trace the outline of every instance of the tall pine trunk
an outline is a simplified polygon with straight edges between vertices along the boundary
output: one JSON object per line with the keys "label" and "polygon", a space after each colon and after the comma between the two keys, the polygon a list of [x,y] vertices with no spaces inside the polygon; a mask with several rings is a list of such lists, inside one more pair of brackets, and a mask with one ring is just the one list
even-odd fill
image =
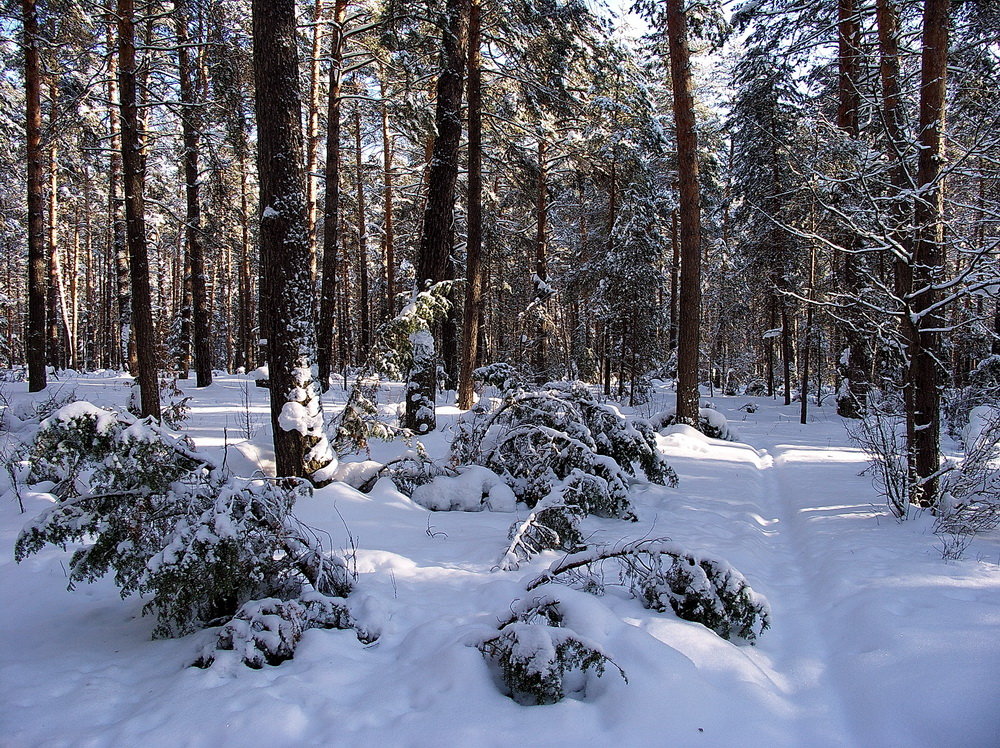
{"label": "tall pine trunk", "polygon": [[311,370],[316,348],[306,198],[294,0],[253,0],[253,52],[258,140],[258,170],[260,189],[260,252],[268,289],[268,356],[271,411],[277,475],[307,477],[319,485],[330,481],[336,461],[324,434],[321,401]]}
{"label": "tall pine trunk", "polygon": [[359,361],[365,361],[371,342],[371,303],[369,289],[366,204],[364,189],[362,138],[362,123],[360,105],[357,105],[354,113],[355,145],[356,198],[358,242],[357,249],[357,260],[359,284],[359,300],[360,322]]}
{"label": "tall pine trunk", "polygon": [[320,92],[320,76],[322,41],[323,0],[315,0],[312,19],[313,26],[311,30],[311,55],[309,61],[309,94],[306,131],[305,167],[307,191],[306,195],[310,249],[311,272],[314,282],[317,274],[317,233],[316,228],[318,213],[318,151],[320,138],[319,127]]}
{"label": "tall pine trunk", "polygon": [[699,366],[701,287],[701,266],[699,171],[686,18],[683,8],[683,0],[667,0],[667,23],[678,156],[680,216],[680,283],[678,313],[677,403],[676,408],[677,422],[697,427],[699,414],[698,372]]}
{"label": "tall pine trunk", "polygon": [[[344,25],[346,18],[347,0],[336,0],[331,25],[331,51],[326,152],[322,281],[317,333],[318,341],[318,378],[322,391],[328,389],[333,368],[334,340],[334,323],[338,315],[337,302],[338,278],[341,274],[340,241],[340,161],[341,99],[344,35]],[[338,325],[342,336],[344,331],[342,326]]]}
{"label": "tall pine trunk", "polygon": [[[417,288],[423,290],[427,285],[450,279],[455,196],[462,125],[461,112],[464,73],[466,69],[470,0],[448,0],[445,13],[445,26],[443,35],[442,68],[437,81],[436,128],[427,186],[428,194],[423,223],[416,278]],[[424,340],[419,361],[415,360],[407,382],[405,425],[419,435],[427,433],[436,427],[435,409],[436,367],[432,341]]]}
{"label": "tall pine trunk", "polygon": [[121,136],[129,273],[131,300],[132,334],[135,340],[137,360],[137,376],[140,393],[140,415],[161,418],[157,374],[157,347],[152,315],[144,209],[145,161],[137,100],[134,0],[118,0],[119,90],[122,132]]}
{"label": "tall pine trunk", "polygon": [[[857,418],[863,415],[870,386],[870,359],[868,337],[862,327],[862,318],[857,298],[862,292],[863,262],[860,253],[860,237],[851,228],[847,228],[841,239],[844,245],[840,264],[842,291],[849,299],[843,314],[843,338],[846,344],[846,355],[840,368],[840,374],[843,380],[837,400],[838,413],[843,417]],[[861,100],[860,88],[861,36],[860,9],[853,0],[839,0],[838,9],[838,80],[839,102],[836,125],[850,138],[858,140],[860,133],[859,123]]]}
{"label": "tall pine trunk", "polygon": [[545,315],[545,304],[547,273],[547,233],[548,203],[546,165],[546,141],[540,134],[537,149],[538,173],[536,188],[536,219],[534,268],[537,310],[534,352],[534,372],[536,380],[540,383],[547,381],[547,355]]}
{"label": "tall pine trunk", "polygon": [[940,389],[943,380],[940,368],[940,314],[934,309],[941,295],[934,285],[939,280],[944,262],[943,190],[941,186],[949,31],[949,0],[924,0],[919,129],[919,146],[917,179],[918,191],[914,207],[915,238],[911,267],[912,275],[908,314],[904,323],[910,326],[908,337],[909,368],[907,386],[910,390],[912,407],[908,414],[908,460],[911,488],[910,502],[925,506],[933,506],[938,502],[940,457]]}
{"label": "tall pine trunk", "polygon": [[482,87],[481,64],[481,0],[471,0],[468,40],[468,166],[467,251],[465,302],[460,372],[457,396],[458,408],[469,409],[473,404],[473,375],[479,350],[479,335],[483,311],[482,228]]}
{"label": "tall pine trunk", "polygon": [[39,51],[39,30],[35,0],[22,0],[26,94],[28,246],[28,321],[26,333],[26,354],[30,392],[38,392],[47,386],[45,345],[47,266],[45,257],[44,194],[41,136],[41,67]]}
{"label": "tall pine trunk", "polygon": [[210,310],[207,296],[205,259],[202,235],[199,181],[200,131],[201,118],[196,71],[190,61],[188,26],[189,21],[188,0],[175,0],[176,21],[178,32],[178,52],[181,100],[181,118],[184,153],[183,159],[185,184],[186,208],[185,243],[189,266],[193,324],[194,360],[197,387],[204,387],[212,384],[212,335]]}
{"label": "tall pine trunk", "polygon": [[385,77],[387,73],[383,69],[380,81],[380,109],[382,133],[383,175],[383,252],[385,267],[386,297],[386,317],[394,317],[396,304],[395,255],[394,211],[392,166],[393,160],[393,138],[390,130]]}

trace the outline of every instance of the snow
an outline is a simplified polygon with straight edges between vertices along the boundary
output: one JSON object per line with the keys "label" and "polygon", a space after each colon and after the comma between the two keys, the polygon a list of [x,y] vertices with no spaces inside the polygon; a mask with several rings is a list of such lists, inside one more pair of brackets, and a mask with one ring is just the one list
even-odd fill
{"label": "snow", "polygon": [[435,511],[468,511],[476,512],[485,509],[496,512],[514,512],[516,504],[516,498],[510,487],[495,473],[487,468],[473,465],[462,468],[457,476],[438,476],[428,483],[415,489],[411,497],[416,503]]}
{"label": "snow", "polygon": [[[712,402],[740,430],[742,443],[709,439],[687,426],[672,426],[656,441],[681,479],[677,490],[641,483],[632,488],[638,523],[587,517],[581,526],[589,544],[611,544],[663,537],[700,557],[725,558],[771,603],[771,626],[753,646],[730,644],[702,626],[645,609],[623,589],[610,584],[602,598],[550,583],[528,593],[524,587],[563,556],[546,551],[510,573],[494,568],[506,544],[511,515],[497,512],[429,512],[381,479],[368,495],[337,481],[298,503],[295,514],[346,554],[359,579],[349,599],[353,615],[382,633],[377,643],[366,647],[351,630],[307,630],[292,661],[251,671],[227,651],[207,670],[187,667],[218,631],[151,642],[152,619],[141,617],[142,599],[121,599],[110,578],[66,592],[67,552],[51,547],[15,565],[11,546],[22,525],[54,502],[45,485],[21,486],[22,515],[5,470],[0,472],[0,679],[6,687],[0,710],[3,746],[68,745],[113,746],[465,746],[611,744],[627,746],[1000,746],[1000,711],[996,699],[1000,661],[1000,533],[979,537],[958,562],[941,560],[929,515],[897,523],[873,493],[863,456],[850,442],[833,405],[811,409],[811,423],[798,424],[798,403],[786,407],[768,398],[718,397]],[[612,668],[557,705],[524,708],[502,694],[476,645],[512,613],[544,595],[557,597],[567,625],[626,671],[627,684]],[[193,410],[183,432],[236,471],[273,471],[266,420],[268,390],[249,387],[249,413],[262,422],[252,441],[237,444],[244,417],[245,376],[223,376],[205,390],[183,382]],[[77,397],[120,409],[127,394],[128,377],[74,379]],[[474,469],[442,483],[443,494],[484,499],[488,477]],[[396,457],[404,445],[372,443],[369,464],[342,462],[336,475],[350,479]],[[456,409],[440,408],[439,429],[423,441],[433,456],[444,457]],[[24,382],[6,389],[13,408],[29,399]],[[749,401],[759,406],[753,414],[738,410]],[[659,408],[670,394],[658,388]]]}
{"label": "snow", "polygon": [[117,424],[117,413],[105,410],[85,401],[78,401],[64,405],[54,412],[40,424],[43,429],[58,423],[65,424],[79,418],[85,417],[94,419],[96,433],[106,433]]}
{"label": "snow", "polygon": [[279,416],[278,423],[279,427],[286,431],[297,431],[304,435],[308,435],[313,429],[315,425],[313,416],[309,411],[302,403],[295,401],[288,401],[283,406]]}

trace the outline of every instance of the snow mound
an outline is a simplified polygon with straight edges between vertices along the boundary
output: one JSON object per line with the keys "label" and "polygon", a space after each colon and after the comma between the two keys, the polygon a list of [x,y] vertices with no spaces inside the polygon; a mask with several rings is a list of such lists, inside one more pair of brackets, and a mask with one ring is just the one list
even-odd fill
{"label": "snow mound", "polygon": [[[724,415],[714,408],[699,408],[699,420],[698,431],[711,438],[729,441],[735,441],[739,439],[739,435],[734,428],[730,426],[728,421]],[[652,416],[649,420],[654,429],[661,432],[668,427],[675,425],[676,419],[676,407],[671,407]]]}
{"label": "snow mound", "polygon": [[106,433],[116,426],[118,419],[117,413],[100,408],[87,401],[76,401],[63,406],[54,412],[41,423],[41,429],[44,430],[56,424],[67,424],[77,419],[89,417],[95,421],[95,432],[99,434]]}
{"label": "snow mound", "polygon": [[354,488],[359,488],[368,482],[384,467],[383,463],[373,460],[361,460],[363,461],[340,462],[333,476],[333,480],[345,483]]}
{"label": "snow mound", "polygon": [[435,511],[481,511],[485,509],[496,512],[514,512],[517,501],[513,492],[500,476],[485,467],[472,465],[460,469],[458,476],[439,476],[413,490],[412,500],[428,509]]}

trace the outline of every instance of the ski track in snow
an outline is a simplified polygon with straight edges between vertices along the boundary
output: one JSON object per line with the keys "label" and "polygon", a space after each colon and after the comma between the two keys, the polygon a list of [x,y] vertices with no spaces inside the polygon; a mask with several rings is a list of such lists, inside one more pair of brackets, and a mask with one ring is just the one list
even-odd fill
{"label": "ski track in snow", "polygon": [[798,688],[797,701],[811,705],[809,717],[800,721],[801,745],[829,744],[846,731],[850,735],[843,711],[842,697],[829,669],[835,662],[821,634],[822,626],[816,615],[819,594],[807,580],[803,571],[811,565],[807,536],[800,524],[797,511],[791,503],[784,487],[788,479],[783,447],[772,447],[778,453],[772,456],[766,448],[757,450],[757,465],[762,477],[761,507],[774,514],[772,538],[776,543],[775,554],[778,567],[785,565],[789,572],[785,585],[792,594],[788,595],[789,605],[781,607],[780,616],[790,619],[780,626],[797,629],[799,636],[786,636],[783,645],[786,651],[783,670],[787,680],[794,680]]}
{"label": "ski track in snow", "polygon": [[[719,442],[677,427],[659,441],[682,483],[676,490],[640,485],[634,494],[639,524],[587,518],[583,530],[593,543],[667,536],[680,545],[729,560],[772,605],[772,626],[753,647],[725,642],[702,626],[646,610],[619,588],[599,598],[578,592],[572,603],[588,615],[580,634],[599,642],[628,673],[629,684],[607,674],[584,697],[545,707],[520,707],[499,693],[480,656],[468,643],[497,623],[526,583],[558,556],[548,552],[514,572],[493,572],[514,513],[429,512],[384,486],[365,496],[343,485],[330,486],[301,508],[300,517],[343,543],[347,525],[358,541],[361,588],[382,600],[388,612],[385,634],[375,647],[363,648],[349,632],[307,631],[295,660],[255,672],[223,656],[210,670],[187,669],[202,635],[150,642],[151,620],[139,618],[140,600],[121,601],[109,579],[66,593],[63,567],[68,555],[52,547],[16,566],[9,550],[24,519],[12,501],[0,503],[0,678],[7,695],[0,705],[0,745],[185,746],[566,746],[593,743],[632,746],[934,746],[1000,746],[1000,532],[979,540],[960,563],[940,560],[927,516],[896,524],[876,501],[859,452],[851,446],[832,408],[813,409],[808,426],[798,424],[797,408],[758,397],[756,415],[738,410],[751,398],[711,398],[740,433],[741,442]],[[196,405],[186,429],[204,449],[229,445],[230,468],[248,473],[268,465],[267,443],[232,446],[245,426],[266,426],[266,392],[222,376],[208,392],[191,389]],[[121,401],[128,386],[120,380],[78,382],[76,395],[104,405]],[[439,407],[442,429],[425,441],[432,454],[443,454],[456,409]],[[399,445],[374,445],[374,459],[385,460]],[[26,494],[28,512],[38,511],[46,501]]]}

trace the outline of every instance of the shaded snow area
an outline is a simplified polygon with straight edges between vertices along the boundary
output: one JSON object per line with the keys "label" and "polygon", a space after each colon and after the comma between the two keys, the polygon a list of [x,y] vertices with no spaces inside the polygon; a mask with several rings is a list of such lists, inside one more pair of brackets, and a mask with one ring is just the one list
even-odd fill
{"label": "shaded snow area", "polygon": [[[306,630],[293,660],[253,671],[225,652],[208,670],[188,667],[215,630],[170,640],[150,640],[154,620],[141,617],[142,600],[120,598],[110,579],[66,591],[68,553],[52,546],[16,565],[12,548],[21,526],[53,501],[49,484],[20,487],[23,515],[5,470],[0,480],[0,746],[571,746],[1000,746],[1000,535],[978,538],[960,561],[942,561],[929,516],[896,523],[873,493],[863,456],[850,442],[832,406],[813,409],[809,425],[798,424],[798,404],[786,408],[767,398],[712,398],[712,405],[733,424],[742,442],[714,441],[685,426],[667,427],[656,440],[681,479],[677,489],[639,483],[632,488],[638,523],[586,517],[581,528],[588,545],[665,537],[692,552],[728,560],[771,605],[771,627],[753,644],[727,642],[702,625],[646,609],[609,578],[604,596],[558,588],[573,630],[625,672],[627,683],[612,666],[599,678],[588,672],[557,705],[522,706],[505,696],[476,645],[551,584],[528,593],[524,587],[563,555],[549,550],[508,573],[497,569],[511,523],[528,513],[510,494],[477,469],[425,486],[415,503],[383,477],[368,495],[338,481],[296,504],[295,515],[329,536],[328,544],[354,554],[358,590],[383,619],[381,639],[366,647],[351,630]],[[226,457],[228,468],[245,475],[272,467],[265,391],[240,377],[222,376],[207,390],[186,389],[193,409],[184,429],[202,449]],[[2,422],[0,446],[31,435],[33,408],[52,393],[28,395],[23,384],[3,385],[10,407]],[[130,380],[109,377],[63,382],[66,397],[122,407]],[[432,456],[444,458],[458,410],[446,404],[439,407],[439,430],[422,440]],[[340,473],[347,476],[351,461],[392,459],[405,445],[372,443],[372,453],[343,457]],[[345,398],[336,387],[324,397],[328,409]],[[428,506],[492,511],[429,511]],[[658,391],[660,410],[671,393]],[[387,399],[399,402],[399,385]]]}

